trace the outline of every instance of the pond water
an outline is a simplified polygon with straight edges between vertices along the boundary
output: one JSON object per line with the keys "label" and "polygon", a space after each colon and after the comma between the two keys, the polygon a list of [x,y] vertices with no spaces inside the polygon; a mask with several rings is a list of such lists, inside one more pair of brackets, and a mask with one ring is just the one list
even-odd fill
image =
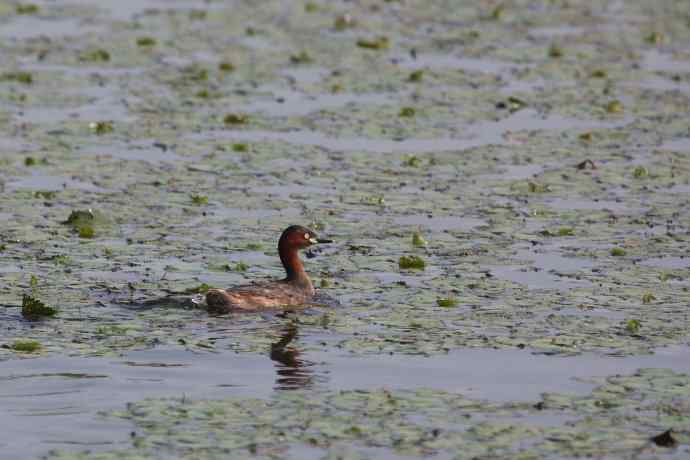
{"label": "pond water", "polygon": [[[677,458],[690,458],[690,251],[690,132],[690,32],[686,0],[669,0],[654,9],[645,1],[450,2],[413,0],[394,2],[266,1],[262,2],[41,0],[0,4],[0,411],[2,458],[68,460],[261,458],[268,459]],[[298,309],[213,316],[190,300],[201,291],[284,276],[275,245],[282,229],[292,224],[306,225],[335,242],[303,253],[304,263],[319,293],[313,304]],[[29,309],[52,307],[39,320]],[[414,268],[401,263],[414,255]]]}

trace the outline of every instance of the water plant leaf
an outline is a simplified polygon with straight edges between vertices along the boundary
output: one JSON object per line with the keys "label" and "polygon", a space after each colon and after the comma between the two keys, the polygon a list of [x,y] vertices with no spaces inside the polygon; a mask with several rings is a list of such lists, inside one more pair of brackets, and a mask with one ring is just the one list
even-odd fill
{"label": "water plant leaf", "polygon": [[26,319],[33,321],[48,317],[55,316],[58,312],[58,310],[52,307],[48,306],[44,303],[31,295],[24,294],[22,297],[22,316]]}

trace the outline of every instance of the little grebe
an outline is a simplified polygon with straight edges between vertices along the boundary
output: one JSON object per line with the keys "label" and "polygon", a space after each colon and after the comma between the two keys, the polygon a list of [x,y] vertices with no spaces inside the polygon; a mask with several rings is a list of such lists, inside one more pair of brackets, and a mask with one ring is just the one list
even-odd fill
{"label": "little grebe", "polygon": [[317,243],[329,243],[333,241],[318,238],[314,232],[302,226],[293,225],[284,230],[280,238],[278,246],[279,255],[287,276],[284,280],[258,283],[225,290],[221,289],[210,289],[206,295],[206,302],[209,310],[216,312],[229,312],[235,310],[253,310],[301,305],[310,300],[315,295],[315,290],[299,256],[298,251]]}

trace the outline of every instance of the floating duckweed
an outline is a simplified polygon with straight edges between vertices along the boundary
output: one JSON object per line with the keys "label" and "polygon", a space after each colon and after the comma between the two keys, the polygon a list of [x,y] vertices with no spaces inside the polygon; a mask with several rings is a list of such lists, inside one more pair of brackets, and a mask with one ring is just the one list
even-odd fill
{"label": "floating duckweed", "polygon": [[421,159],[418,157],[414,155],[408,155],[403,158],[403,164],[404,166],[413,167],[417,167],[421,166]]}
{"label": "floating duckweed", "polygon": [[36,14],[39,10],[39,9],[38,5],[32,4],[20,4],[16,6],[16,13],[19,14]]}
{"label": "floating duckweed", "polygon": [[67,265],[71,263],[71,259],[69,256],[65,255],[57,255],[51,258],[56,264],[61,265]]}
{"label": "floating duckweed", "polygon": [[646,167],[642,166],[637,166],[633,171],[633,176],[636,178],[644,178],[648,176],[648,171]]}
{"label": "floating duckweed", "polygon": [[43,347],[40,342],[33,340],[16,340],[9,346],[12,350],[20,352],[31,353],[38,351]]}
{"label": "floating duckweed", "polygon": [[593,139],[593,135],[591,132],[587,132],[579,135],[579,139],[582,141],[587,142],[591,142]]}
{"label": "floating duckweed", "polygon": [[246,245],[246,249],[253,251],[261,250],[263,247],[264,246],[260,243],[249,243]]}
{"label": "floating duckweed", "polygon": [[608,103],[606,107],[606,111],[609,113],[622,113],[624,109],[623,105],[620,101],[616,100]]}
{"label": "floating duckweed", "polygon": [[304,64],[313,62],[313,60],[311,56],[305,51],[302,51],[298,54],[290,56],[290,61],[294,64]]}
{"label": "floating duckweed", "polygon": [[389,48],[390,44],[388,37],[384,36],[380,36],[373,39],[357,39],[357,46],[361,48],[369,49],[374,50],[381,50]]}
{"label": "floating duckweed", "polygon": [[58,312],[55,308],[47,306],[41,301],[31,295],[24,294],[22,298],[22,316],[28,320],[37,320],[42,318],[55,316]]}
{"label": "floating duckweed", "polygon": [[353,18],[350,14],[344,14],[336,17],[334,21],[334,25],[335,29],[341,31],[355,26],[355,22]]}
{"label": "floating duckweed", "polygon": [[78,228],[77,231],[80,238],[94,238],[95,234],[95,230],[93,226],[87,225],[85,225]]}
{"label": "floating duckweed", "polygon": [[113,122],[109,121],[101,121],[97,122],[90,122],[89,127],[95,134],[100,135],[113,132],[114,129]]}
{"label": "floating duckweed", "polygon": [[411,107],[404,107],[400,110],[399,115],[401,117],[413,117],[415,114],[415,109]]}
{"label": "floating duckweed", "polygon": [[194,194],[190,196],[190,197],[194,205],[206,205],[210,202],[209,201],[208,197],[204,195]]}
{"label": "floating duckweed", "polygon": [[426,239],[425,239],[420,231],[417,231],[413,233],[412,238],[412,245],[416,247],[423,247],[427,245],[428,243]]}
{"label": "floating duckweed", "polygon": [[549,186],[545,184],[540,184],[529,180],[528,185],[528,189],[530,193],[544,193],[549,191]]}
{"label": "floating duckweed", "polygon": [[338,83],[336,83],[331,86],[331,92],[334,93],[339,93],[343,91],[344,89],[343,85]]}
{"label": "floating duckweed", "polygon": [[606,70],[602,69],[597,69],[593,71],[592,71],[590,75],[593,78],[606,78],[608,75]]}
{"label": "floating duckweed", "polygon": [[312,2],[307,2],[304,7],[305,12],[312,13],[318,11],[318,5]]}
{"label": "floating duckweed", "polygon": [[645,41],[651,44],[662,44],[664,40],[664,35],[661,33],[656,31],[649,34],[645,37]]}
{"label": "floating duckweed", "polygon": [[224,118],[224,123],[227,124],[244,124],[248,122],[248,116],[244,114],[227,114]]}
{"label": "floating duckweed", "polygon": [[408,81],[411,82],[420,82],[423,80],[424,72],[423,70],[417,70],[412,72],[411,72],[408,77]]}
{"label": "floating duckweed", "polygon": [[15,72],[8,72],[1,75],[0,79],[10,81],[15,81],[19,83],[28,84],[33,83],[33,78],[31,73],[20,71]]}
{"label": "floating duckweed", "polygon": [[425,261],[421,257],[414,255],[409,256],[401,256],[399,259],[399,268],[403,269],[407,269],[424,270],[426,266]]}
{"label": "floating duckweed", "polygon": [[72,211],[66,221],[62,222],[63,224],[70,225],[77,233],[81,238],[93,238],[95,235],[95,226],[97,221],[102,222],[105,220],[101,215],[99,220],[92,210],[80,210]]}
{"label": "floating duckweed", "polygon": [[437,299],[437,304],[439,307],[443,307],[448,308],[453,307],[457,305],[457,299],[454,297],[449,297],[447,298],[441,298]]}
{"label": "floating duckweed", "polygon": [[563,52],[562,48],[557,45],[553,44],[552,44],[549,49],[548,53],[549,57],[554,58],[560,58],[563,56]]}
{"label": "floating duckweed", "polygon": [[197,82],[201,82],[209,80],[209,71],[205,68],[204,68],[197,64],[192,64],[184,69],[184,75],[186,79],[192,81]]}
{"label": "floating duckweed", "polygon": [[248,270],[249,266],[245,263],[241,261],[240,261],[238,262],[237,262],[233,270],[237,272],[245,272]]}
{"label": "floating duckweed", "polygon": [[235,68],[234,64],[228,61],[223,61],[218,64],[218,67],[219,71],[224,72],[231,72],[235,70]]}
{"label": "floating duckweed", "polygon": [[325,278],[322,278],[320,282],[320,287],[323,288],[327,288],[331,286],[331,284],[329,280]]}
{"label": "floating duckweed", "polygon": [[640,330],[641,326],[641,322],[636,319],[632,319],[628,321],[627,322],[625,327],[628,332],[632,333],[636,333]]}
{"label": "floating duckweed", "polygon": [[248,152],[249,149],[248,144],[244,143],[234,143],[232,146],[232,150],[235,152]]}
{"label": "floating duckweed", "polygon": [[191,10],[188,15],[191,20],[203,20],[207,18],[207,12],[203,10]]}
{"label": "floating duckweed", "polygon": [[557,234],[557,235],[562,237],[567,236],[574,236],[575,232],[573,228],[569,227],[562,227],[558,229]]}
{"label": "floating duckweed", "polygon": [[612,248],[610,252],[611,256],[617,257],[624,256],[626,255],[626,251],[622,248],[618,247],[614,247],[616,248]]}
{"label": "floating duckweed", "polygon": [[496,109],[508,109],[512,113],[513,113],[522,109],[528,105],[526,102],[518,98],[510,96],[506,102],[501,101],[496,104]]}
{"label": "floating duckweed", "polygon": [[203,283],[198,286],[187,289],[183,292],[186,294],[204,294],[210,290],[211,286],[205,283]]}
{"label": "floating duckweed", "polygon": [[103,49],[96,49],[84,53],[80,55],[79,59],[82,61],[97,62],[106,62],[110,61],[111,57],[109,52]]}
{"label": "floating duckweed", "polygon": [[642,296],[642,300],[644,304],[648,304],[657,299],[656,298],[651,292],[647,292]]}
{"label": "floating duckweed", "polygon": [[154,38],[150,37],[140,37],[138,38],[137,38],[136,42],[139,47],[152,47],[156,45],[156,41]]}
{"label": "floating duckweed", "polygon": [[503,16],[505,10],[504,5],[500,4],[494,8],[491,12],[489,16],[490,19],[495,20],[500,20]]}

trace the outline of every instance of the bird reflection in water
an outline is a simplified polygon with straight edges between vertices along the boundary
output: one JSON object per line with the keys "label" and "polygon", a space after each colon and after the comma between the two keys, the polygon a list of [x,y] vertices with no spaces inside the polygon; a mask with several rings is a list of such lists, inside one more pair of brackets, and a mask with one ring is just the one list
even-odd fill
{"label": "bird reflection in water", "polygon": [[277,374],[275,388],[277,390],[285,390],[304,389],[311,388],[317,379],[312,368],[315,363],[300,358],[300,350],[289,344],[298,337],[298,328],[293,322],[282,331],[281,339],[271,345],[270,359],[275,362],[276,372]]}

